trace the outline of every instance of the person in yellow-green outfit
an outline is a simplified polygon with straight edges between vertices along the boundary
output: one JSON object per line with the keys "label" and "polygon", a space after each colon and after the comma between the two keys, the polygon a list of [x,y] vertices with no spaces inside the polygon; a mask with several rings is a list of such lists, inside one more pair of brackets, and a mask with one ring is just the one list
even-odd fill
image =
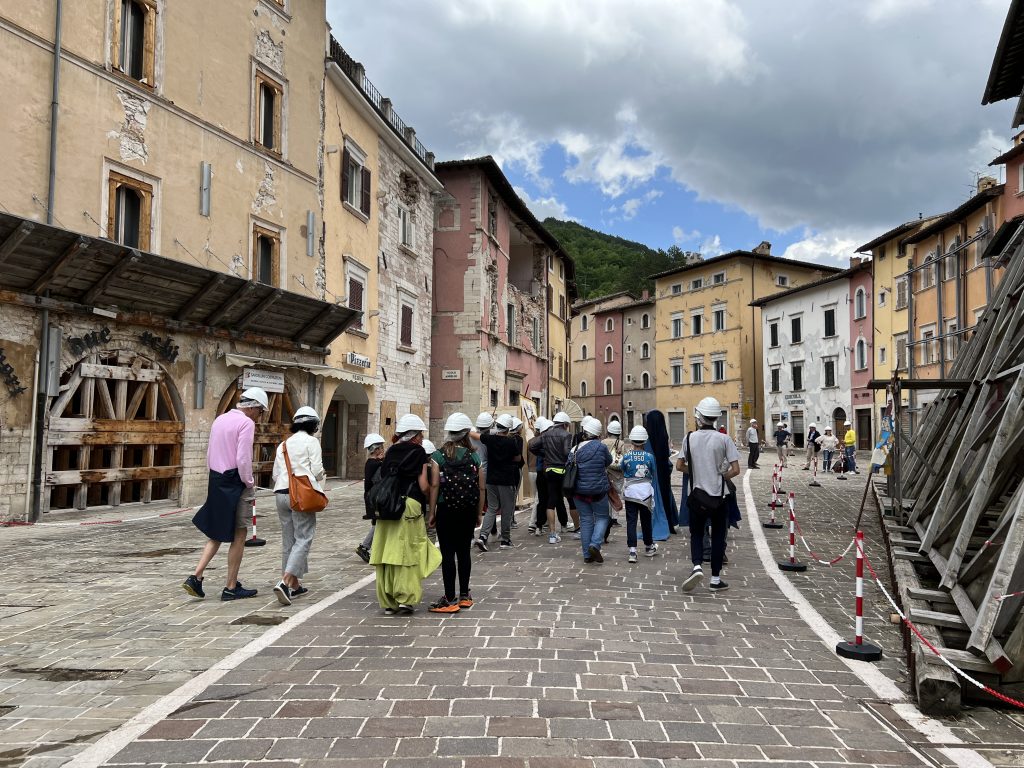
{"label": "person in yellow-green outfit", "polygon": [[392,445],[385,454],[380,472],[382,478],[392,475],[397,477],[399,487],[407,489],[404,514],[397,520],[378,519],[370,555],[370,563],[376,569],[376,591],[379,604],[387,615],[412,614],[422,599],[422,581],[437,569],[441,561],[441,554],[427,537],[423,517],[430,486],[428,467],[431,462],[422,445],[426,425],[416,414],[407,414],[399,419]]}
{"label": "person in yellow-green outfit", "polygon": [[844,423],[845,430],[843,438],[845,453],[845,468],[847,474],[852,473],[859,474],[859,470],[856,465],[856,459],[855,455],[856,449],[856,434],[849,420]]}

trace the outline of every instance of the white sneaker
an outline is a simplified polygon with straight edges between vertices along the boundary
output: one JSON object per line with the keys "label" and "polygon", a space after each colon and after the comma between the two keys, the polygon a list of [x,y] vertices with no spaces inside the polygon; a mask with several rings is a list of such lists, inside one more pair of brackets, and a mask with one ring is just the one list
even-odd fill
{"label": "white sneaker", "polygon": [[650,546],[645,548],[644,556],[648,557],[655,557],[658,553],[658,544],[656,543]]}
{"label": "white sneaker", "polygon": [[553,533],[549,535],[548,540],[549,544],[556,544],[561,541],[561,537]]}
{"label": "white sneaker", "polygon": [[701,566],[698,565],[693,567],[691,574],[685,579],[681,586],[682,590],[686,592],[690,592],[703,581],[703,571]]}

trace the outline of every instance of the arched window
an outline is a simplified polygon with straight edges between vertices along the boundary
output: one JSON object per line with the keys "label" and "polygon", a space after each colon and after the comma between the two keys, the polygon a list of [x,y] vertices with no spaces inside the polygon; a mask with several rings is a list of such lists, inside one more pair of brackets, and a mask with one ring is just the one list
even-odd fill
{"label": "arched window", "polygon": [[586,360],[588,356],[588,348],[586,344],[581,346],[581,360]]}
{"label": "arched window", "polygon": [[581,326],[581,330],[586,331],[588,328],[588,316],[584,314],[580,316]]}
{"label": "arched window", "polygon": [[606,319],[606,332],[610,332],[614,331],[614,319],[610,317]]}
{"label": "arched window", "polygon": [[866,293],[863,287],[857,289],[855,296],[855,305],[854,309],[855,313],[855,319],[860,319],[866,317]]}
{"label": "arched window", "polygon": [[856,348],[856,366],[859,371],[867,368],[867,348],[866,341],[862,338],[857,341]]}
{"label": "arched window", "polygon": [[588,391],[587,382],[584,380],[580,382],[580,397],[587,397]]}
{"label": "arched window", "polygon": [[611,345],[607,345],[605,348],[604,359],[605,363],[609,363],[613,361],[613,349]]}
{"label": "arched window", "polygon": [[650,374],[646,371],[641,374],[641,385],[642,389],[650,389]]}
{"label": "arched window", "polygon": [[641,346],[641,359],[650,359],[650,345],[645,341]]}
{"label": "arched window", "polygon": [[649,329],[650,325],[650,318],[648,313],[644,313],[641,318],[641,329]]}
{"label": "arched window", "polygon": [[606,377],[604,381],[604,395],[613,395],[613,382],[611,377]]}

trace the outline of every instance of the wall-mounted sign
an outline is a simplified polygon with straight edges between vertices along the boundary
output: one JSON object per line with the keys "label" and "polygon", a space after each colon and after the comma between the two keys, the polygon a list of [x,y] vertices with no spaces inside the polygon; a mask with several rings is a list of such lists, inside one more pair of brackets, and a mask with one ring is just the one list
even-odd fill
{"label": "wall-mounted sign", "polygon": [[90,332],[85,334],[81,337],[72,337],[68,338],[67,343],[72,355],[76,357],[84,354],[86,351],[107,343],[111,340],[111,333],[108,327],[104,327],[99,330]]}
{"label": "wall-mounted sign", "polygon": [[279,393],[283,393],[285,380],[283,372],[279,372],[249,368],[244,368],[242,378],[242,388],[258,387],[268,392]]}
{"label": "wall-mounted sign", "polygon": [[13,366],[7,361],[3,349],[0,349],[0,376],[6,385],[11,396],[17,396],[25,392],[27,388],[21,384]]}
{"label": "wall-mounted sign", "polygon": [[444,380],[459,380],[461,377],[461,371],[457,369],[443,369],[441,378]]}
{"label": "wall-mounted sign", "polygon": [[788,394],[784,397],[786,404],[799,405],[804,403],[804,397],[801,395]]}
{"label": "wall-mounted sign", "polygon": [[371,362],[370,358],[353,352],[349,352],[347,358],[347,364],[368,369],[371,367]]}
{"label": "wall-mounted sign", "polygon": [[165,360],[171,363],[175,362],[179,354],[179,348],[170,337],[164,338],[155,335],[148,331],[143,331],[139,337],[143,344],[154,350]]}

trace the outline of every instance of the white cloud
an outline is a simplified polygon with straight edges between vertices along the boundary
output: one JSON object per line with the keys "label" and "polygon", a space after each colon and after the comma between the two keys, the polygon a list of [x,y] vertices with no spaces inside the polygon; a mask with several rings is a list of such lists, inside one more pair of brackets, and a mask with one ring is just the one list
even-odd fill
{"label": "white cloud", "polygon": [[700,244],[699,252],[706,258],[712,258],[725,252],[720,236],[716,235],[707,238]]}
{"label": "white cloud", "polygon": [[672,236],[677,245],[698,240],[701,236],[700,230],[696,229],[688,231],[678,225],[672,228]]}
{"label": "white cloud", "polygon": [[832,266],[849,267],[851,257],[859,255],[855,253],[857,247],[872,238],[872,232],[862,232],[858,234],[844,232],[815,232],[805,231],[803,239],[788,246],[782,255],[783,258]]}
{"label": "white cloud", "polygon": [[454,126],[457,133],[466,138],[460,143],[464,158],[492,155],[500,166],[517,166],[532,179],[543,182],[541,159],[545,144],[539,140],[530,137],[520,118],[508,113],[489,115],[472,112],[464,115]]}
{"label": "white cloud", "polygon": [[883,22],[918,13],[924,11],[933,5],[933,0],[871,0],[863,5],[865,15],[871,22]]}
{"label": "white cloud", "polygon": [[522,187],[514,187],[514,191],[523,201],[538,220],[542,221],[549,216],[562,220],[577,221],[574,217],[569,215],[567,206],[553,196],[533,198]]}

